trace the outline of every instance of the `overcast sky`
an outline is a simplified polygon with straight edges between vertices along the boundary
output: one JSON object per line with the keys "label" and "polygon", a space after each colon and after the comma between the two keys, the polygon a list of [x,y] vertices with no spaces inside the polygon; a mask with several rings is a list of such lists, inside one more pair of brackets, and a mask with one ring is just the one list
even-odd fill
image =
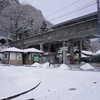
{"label": "overcast sky", "polygon": [[93,12],[97,10],[97,6],[96,1],[98,0],[19,0],[20,3],[24,3],[24,4],[28,3],[38,9],[42,11],[42,13],[46,19],[53,23],[54,24],[61,23],[59,22],[67,21],[67,20],[75,18],[89,13]]}

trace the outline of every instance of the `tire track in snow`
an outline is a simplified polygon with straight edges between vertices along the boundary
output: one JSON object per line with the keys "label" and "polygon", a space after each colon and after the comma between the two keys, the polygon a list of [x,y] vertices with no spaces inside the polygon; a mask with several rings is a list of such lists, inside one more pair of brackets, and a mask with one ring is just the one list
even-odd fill
{"label": "tire track in snow", "polygon": [[[92,87],[91,86],[89,90],[87,90],[87,91],[83,97],[82,100],[85,100],[87,99],[90,100],[93,97],[93,98],[98,98],[98,99],[93,99],[93,100],[100,100],[100,94],[99,94],[100,88],[99,87],[100,87],[100,83],[93,84]],[[97,93],[96,91],[98,90],[98,94]],[[91,97],[90,97],[91,94]],[[97,95],[99,95],[97,96]],[[98,97],[99,96],[99,98]]]}

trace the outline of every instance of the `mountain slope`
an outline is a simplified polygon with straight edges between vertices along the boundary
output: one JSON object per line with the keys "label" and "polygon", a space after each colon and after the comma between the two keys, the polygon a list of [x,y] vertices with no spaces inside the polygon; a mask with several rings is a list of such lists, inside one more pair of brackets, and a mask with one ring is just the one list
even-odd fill
{"label": "mountain slope", "polygon": [[13,4],[20,4],[18,0],[0,0],[0,11],[4,9],[5,7],[10,5]]}

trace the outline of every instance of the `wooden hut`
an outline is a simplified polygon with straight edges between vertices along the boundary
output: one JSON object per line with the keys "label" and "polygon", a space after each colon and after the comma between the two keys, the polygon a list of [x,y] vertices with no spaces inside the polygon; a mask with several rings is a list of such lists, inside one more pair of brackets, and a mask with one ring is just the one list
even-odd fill
{"label": "wooden hut", "polygon": [[35,62],[37,62],[42,63],[43,61],[42,62],[42,57],[44,52],[40,50],[33,48],[29,48],[22,50],[24,51],[23,56],[23,60],[24,64],[31,64]]}
{"label": "wooden hut", "polygon": [[8,48],[1,51],[3,54],[3,63],[8,64],[22,64],[23,62],[22,58],[23,50],[17,49],[19,48],[12,47],[10,48]]}

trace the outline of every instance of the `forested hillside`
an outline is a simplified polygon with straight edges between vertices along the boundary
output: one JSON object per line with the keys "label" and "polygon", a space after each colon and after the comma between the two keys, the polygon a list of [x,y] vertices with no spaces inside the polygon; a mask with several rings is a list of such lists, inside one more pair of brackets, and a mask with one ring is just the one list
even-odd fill
{"label": "forested hillside", "polygon": [[51,25],[51,23],[46,20],[45,20],[44,16],[43,16],[41,11],[32,6],[28,4],[20,4],[18,0],[0,0],[0,24],[1,22],[0,27],[0,35],[6,36],[14,39],[18,33],[19,34],[24,33],[24,36],[27,36],[25,37],[29,36],[42,33],[41,30],[41,26],[45,23],[47,25]]}

